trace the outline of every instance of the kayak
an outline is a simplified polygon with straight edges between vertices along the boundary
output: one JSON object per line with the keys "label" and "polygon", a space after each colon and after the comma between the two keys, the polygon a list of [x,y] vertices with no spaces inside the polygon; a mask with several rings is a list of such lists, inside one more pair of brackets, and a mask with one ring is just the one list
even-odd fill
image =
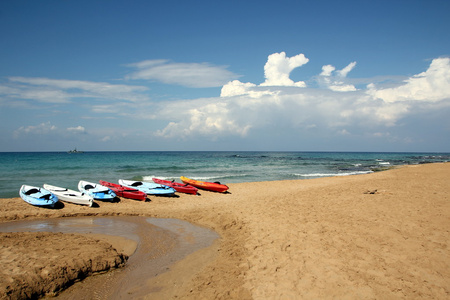
{"label": "kayak", "polygon": [[183,183],[188,184],[201,189],[218,192],[226,192],[229,188],[227,185],[221,184],[217,182],[210,182],[200,181],[181,176],[180,178]]}
{"label": "kayak", "polygon": [[53,186],[48,184],[44,184],[43,187],[51,192],[57,196],[60,200],[71,203],[81,205],[86,205],[92,207],[93,203],[93,197],[87,194],[61,187]]}
{"label": "kayak", "polygon": [[80,192],[85,193],[97,200],[108,200],[113,201],[116,196],[116,194],[110,189],[99,184],[94,183],[81,180],[80,182],[79,180],[78,188]]}
{"label": "kayak", "polygon": [[165,185],[171,187],[177,191],[178,192],[192,194],[196,195],[198,191],[199,190],[195,187],[187,184],[179,183],[174,181],[164,180],[156,178],[152,178],[152,179],[155,183]]}
{"label": "kayak", "polygon": [[34,186],[22,185],[19,191],[20,197],[26,202],[30,204],[35,206],[54,207],[57,202],[59,201],[56,195],[47,190],[43,188],[35,187]]}
{"label": "kayak", "polygon": [[119,184],[125,186],[125,187],[129,187],[137,189],[147,194],[153,195],[168,196],[172,196],[174,195],[176,191],[172,188],[168,186],[163,185],[154,183],[138,181],[127,180],[119,179]]}
{"label": "kayak", "polygon": [[127,187],[117,184],[100,180],[99,183],[103,186],[107,187],[117,194],[117,196],[132,199],[144,201],[147,199],[147,194],[134,188]]}

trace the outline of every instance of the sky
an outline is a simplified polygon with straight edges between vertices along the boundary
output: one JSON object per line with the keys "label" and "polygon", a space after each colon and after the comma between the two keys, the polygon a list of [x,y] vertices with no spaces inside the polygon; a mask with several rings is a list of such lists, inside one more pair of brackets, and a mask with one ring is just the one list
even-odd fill
{"label": "sky", "polygon": [[233,1],[145,1],[47,0],[43,1],[7,0],[0,3],[0,151],[67,151],[74,148],[86,151],[323,151],[450,152],[450,0],[312,1]]}

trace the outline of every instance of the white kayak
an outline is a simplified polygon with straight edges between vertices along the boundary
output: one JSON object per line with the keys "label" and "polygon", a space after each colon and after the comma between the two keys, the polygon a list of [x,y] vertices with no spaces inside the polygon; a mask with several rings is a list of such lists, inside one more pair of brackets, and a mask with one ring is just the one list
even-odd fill
{"label": "white kayak", "polygon": [[174,195],[176,191],[172,188],[168,186],[154,183],[138,181],[119,179],[118,183],[124,186],[137,189],[147,194],[152,195],[168,196],[172,196]]}
{"label": "white kayak", "polygon": [[85,181],[81,180],[80,182],[79,180],[78,188],[80,192],[88,194],[96,200],[106,200],[113,201],[116,196],[116,194],[110,189],[106,187],[99,184]]}
{"label": "white kayak", "polygon": [[81,205],[86,205],[92,207],[93,203],[93,197],[85,193],[84,193],[61,187],[59,187],[47,184],[44,184],[43,187],[51,192],[57,196],[60,200],[71,203]]}

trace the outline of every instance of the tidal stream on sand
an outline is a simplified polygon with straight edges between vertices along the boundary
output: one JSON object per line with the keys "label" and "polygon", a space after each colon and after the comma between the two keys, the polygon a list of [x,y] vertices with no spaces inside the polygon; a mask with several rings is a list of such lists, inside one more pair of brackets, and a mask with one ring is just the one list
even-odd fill
{"label": "tidal stream on sand", "polygon": [[194,225],[188,222],[176,219],[149,218],[143,217],[76,217],[72,218],[66,218],[12,222],[0,224],[0,232],[33,232],[37,231],[88,234],[92,234],[97,237],[103,235],[118,236],[129,240],[124,243],[132,246],[132,251],[136,245],[135,251],[128,260],[125,267],[99,275],[89,277],[73,285],[53,299],[118,299],[151,298],[151,294],[165,288],[164,286],[156,286],[148,284],[148,280],[169,270],[171,265],[196,251],[211,245],[219,236],[212,230]]}

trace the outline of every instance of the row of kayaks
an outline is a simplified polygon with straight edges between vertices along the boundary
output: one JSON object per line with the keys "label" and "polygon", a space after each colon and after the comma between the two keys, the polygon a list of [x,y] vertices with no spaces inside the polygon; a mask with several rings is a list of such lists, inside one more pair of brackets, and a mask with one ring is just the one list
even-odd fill
{"label": "row of kayaks", "polygon": [[145,201],[148,195],[173,196],[177,192],[197,195],[199,189],[224,193],[228,190],[228,186],[215,182],[208,182],[195,180],[182,176],[180,178],[183,183],[153,178],[153,182],[148,182],[119,179],[118,184],[101,180],[97,183],[80,180],[78,184],[78,191],[56,186],[45,184],[41,187],[22,185],[19,193],[21,198],[28,203],[37,206],[43,206],[54,207],[59,200],[75,204],[93,206],[94,200],[113,201],[117,196],[137,200]]}

